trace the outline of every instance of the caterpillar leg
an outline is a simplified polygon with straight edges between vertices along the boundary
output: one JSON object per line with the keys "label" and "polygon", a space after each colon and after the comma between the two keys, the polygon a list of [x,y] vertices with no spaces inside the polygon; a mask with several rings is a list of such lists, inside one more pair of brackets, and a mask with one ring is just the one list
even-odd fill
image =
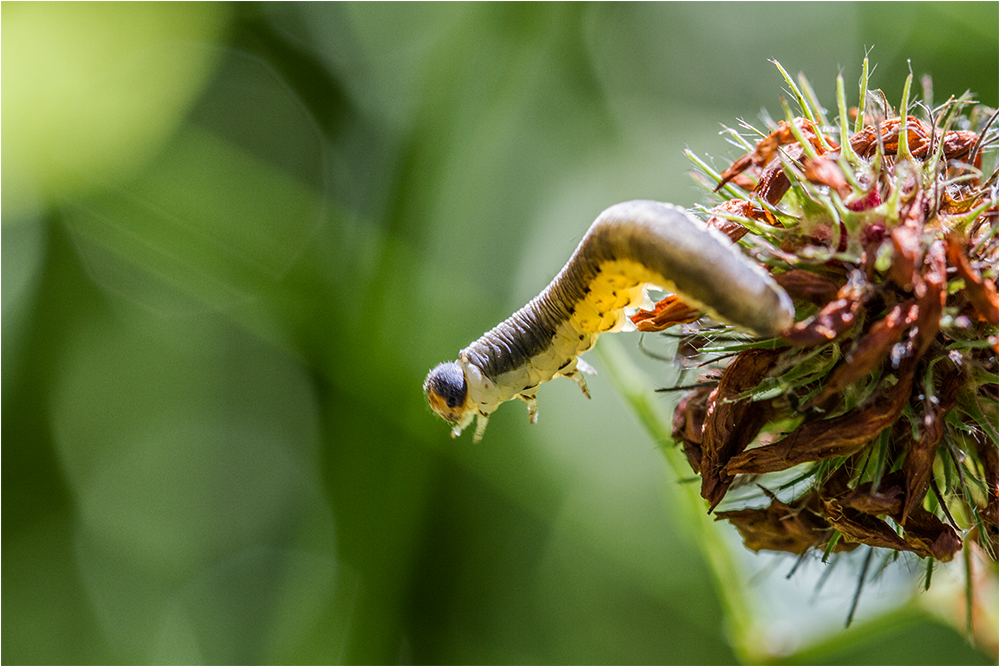
{"label": "caterpillar leg", "polygon": [[589,399],[591,398],[587,384],[583,374],[596,375],[596,370],[582,359],[577,359],[574,369],[570,372],[561,374],[574,381],[581,389],[585,396]]}
{"label": "caterpillar leg", "polygon": [[479,443],[481,440],[488,422],[488,416],[479,411],[477,414],[476,429],[473,438],[473,443]]}
{"label": "caterpillar leg", "polygon": [[517,396],[527,404],[529,417],[529,421],[532,425],[537,422],[537,412],[538,408],[537,399],[535,394],[524,394],[523,393]]}

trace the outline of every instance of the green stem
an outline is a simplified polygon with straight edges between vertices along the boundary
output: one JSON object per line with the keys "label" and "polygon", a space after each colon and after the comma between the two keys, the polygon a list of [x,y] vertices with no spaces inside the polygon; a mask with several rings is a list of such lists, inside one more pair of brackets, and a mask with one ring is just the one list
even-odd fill
{"label": "green stem", "polygon": [[[768,659],[767,653],[761,651],[750,594],[743,574],[724,538],[724,527],[714,521],[708,513],[706,502],[699,496],[697,484],[669,484],[669,488],[678,512],[684,516],[681,524],[689,528],[691,537],[695,539],[710,566],[718,596],[724,608],[725,627],[734,649],[741,661],[747,664],[755,664]],[[612,383],[664,454],[670,473],[677,479],[690,477],[691,471],[681,451],[674,445],[670,429],[652,400],[654,396],[653,387],[649,379],[629,358],[618,341],[606,336],[601,339],[595,350]]]}

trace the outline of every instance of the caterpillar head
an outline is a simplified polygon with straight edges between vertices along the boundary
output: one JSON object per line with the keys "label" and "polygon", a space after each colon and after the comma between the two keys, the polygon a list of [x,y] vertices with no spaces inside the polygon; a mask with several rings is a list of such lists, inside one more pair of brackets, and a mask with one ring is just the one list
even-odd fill
{"label": "caterpillar head", "polygon": [[457,362],[444,362],[434,367],[429,373],[423,385],[430,407],[441,417],[452,424],[452,437],[457,437],[471,421],[476,413],[468,398],[468,385],[463,367]]}

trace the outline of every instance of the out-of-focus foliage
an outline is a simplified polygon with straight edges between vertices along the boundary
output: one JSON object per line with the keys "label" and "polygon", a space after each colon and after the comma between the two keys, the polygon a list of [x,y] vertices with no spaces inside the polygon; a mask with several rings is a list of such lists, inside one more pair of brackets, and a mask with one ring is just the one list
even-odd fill
{"label": "out-of-focus foliage", "polygon": [[[747,657],[747,647],[732,648],[708,559],[676,506],[678,481],[608,383],[598,376],[587,404],[572,383],[546,385],[536,427],[514,406],[499,410],[482,445],[452,440],[422,402],[422,376],[532,296],[558,269],[594,216],[607,205],[637,197],[697,203],[682,149],[719,154],[718,127],[772,104],[778,82],[767,57],[830,83],[841,65],[850,81],[867,46],[878,65],[872,87],[898,85],[908,67],[934,75],[936,98],[970,89],[996,107],[998,10],[996,3],[564,5],[476,4],[3,4],[3,198],[2,202],[3,658],[8,663],[210,662],[725,663]],[[854,590],[850,571],[812,595],[822,564],[810,561],[785,583],[791,560],[744,555],[733,531],[719,524],[750,584],[756,654],[795,660],[908,664],[996,662],[964,642],[961,570],[937,572],[931,593],[918,595],[919,572],[904,566],[868,588],[850,632],[838,634]],[[977,622],[996,623],[996,598],[983,601]],[[669,365],[643,360],[659,383],[669,379]],[[816,92],[832,105],[832,85]]]}

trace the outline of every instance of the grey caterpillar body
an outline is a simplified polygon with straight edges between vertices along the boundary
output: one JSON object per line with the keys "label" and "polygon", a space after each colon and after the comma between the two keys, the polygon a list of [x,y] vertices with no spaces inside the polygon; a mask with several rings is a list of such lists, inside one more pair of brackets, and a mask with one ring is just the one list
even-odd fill
{"label": "grey caterpillar body", "polygon": [[679,294],[687,304],[704,309],[709,315],[762,336],[774,336],[793,324],[795,312],[789,297],[764,269],[742,254],[729,239],[674,205],[637,199],[612,206],[598,216],[565,266],[547,287],[529,303],[460,352],[458,360],[437,365],[429,374],[423,386],[432,409],[453,425],[452,434],[456,436],[478,415],[475,441],[480,440],[490,414],[503,402],[519,397],[528,404],[530,420],[534,422],[537,408],[535,395],[540,384],[560,375],[575,380],[589,397],[581,372],[592,372],[578,356],[592,347],[600,333],[619,330],[628,323],[625,310],[646,300],[645,287],[651,285]]}

